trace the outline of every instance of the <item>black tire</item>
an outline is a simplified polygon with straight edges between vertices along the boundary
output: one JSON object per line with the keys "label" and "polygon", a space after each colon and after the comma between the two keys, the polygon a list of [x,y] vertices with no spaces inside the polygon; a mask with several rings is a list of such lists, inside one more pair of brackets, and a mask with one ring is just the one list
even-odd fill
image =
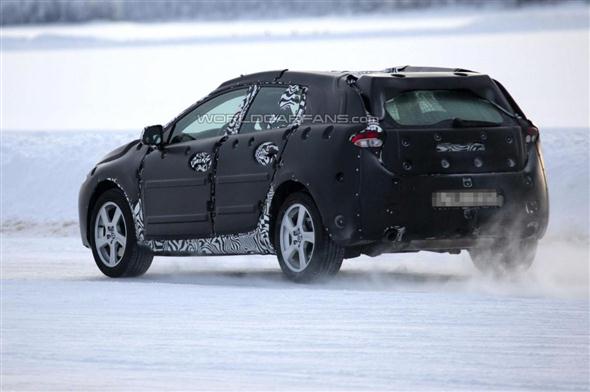
{"label": "black tire", "polygon": [[530,240],[512,241],[501,241],[489,248],[481,248],[469,250],[470,255],[473,263],[477,269],[485,273],[490,273],[497,276],[510,275],[526,271],[531,266],[534,261],[536,254],[538,242],[535,238]]}
{"label": "black tire", "polygon": [[[306,192],[298,192],[287,197],[280,208],[275,222],[274,241],[276,251],[280,267],[286,277],[295,282],[308,282],[320,278],[326,278],[335,275],[340,269],[344,257],[345,249],[333,242],[326,232],[316,205],[311,197]],[[313,250],[311,254],[311,259],[305,268],[301,271],[294,271],[286,262],[281,251],[281,223],[286,212],[295,204],[301,204],[307,209],[313,223],[315,241],[313,245]]]}
{"label": "black tire", "polygon": [[[149,268],[152,262],[153,256],[152,252],[147,248],[142,246],[138,246],[136,233],[133,219],[130,207],[123,193],[117,189],[109,189],[99,196],[93,208],[90,221],[90,241],[91,247],[95,261],[98,267],[105,275],[113,278],[124,277],[133,277],[143,275]],[[125,225],[126,233],[126,243],[121,260],[114,266],[108,266],[102,260],[96,245],[95,240],[96,221],[101,208],[108,203],[113,203],[120,208]]]}

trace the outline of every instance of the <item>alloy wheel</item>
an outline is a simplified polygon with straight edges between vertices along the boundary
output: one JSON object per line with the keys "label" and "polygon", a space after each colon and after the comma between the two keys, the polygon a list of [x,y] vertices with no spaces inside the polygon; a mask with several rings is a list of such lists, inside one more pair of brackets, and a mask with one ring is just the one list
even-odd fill
{"label": "alloy wheel", "polygon": [[299,203],[295,203],[288,208],[282,218],[280,230],[280,251],[287,267],[294,272],[302,272],[309,264],[313,255],[315,240],[315,234],[313,222],[311,215],[307,208],[303,205]]}
{"label": "alloy wheel", "polygon": [[112,202],[106,202],[100,209],[97,216],[95,225],[94,236],[96,250],[103,264],[111,268],[117,266],[123,258],[127,242],[127,233],[125,221],[121,208],[116,204]]}

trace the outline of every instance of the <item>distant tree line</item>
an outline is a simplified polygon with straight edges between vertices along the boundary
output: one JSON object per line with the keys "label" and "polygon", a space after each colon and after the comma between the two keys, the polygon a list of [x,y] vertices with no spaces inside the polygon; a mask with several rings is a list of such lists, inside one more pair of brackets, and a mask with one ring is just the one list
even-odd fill
{"label": "distant tree line", "polygon": [[[196,20],[260,19],[296,17],[384,13],[392,13],[398,10],[448,6],[457,6],[480,7],[488,5],[506,7],[517,7],[530,4],[558,3],[563,1],[553,0],[514,0],[494,1],[472,0],[321,0],[290,0],[286,1],[276,0],[204,0],[198,1],[182,0],[11,0],[0,0],[0,25],[68,23],[78,23],[96,20],[117,21],[149,21]],[[587,4],[589,0],[579,0]]]}

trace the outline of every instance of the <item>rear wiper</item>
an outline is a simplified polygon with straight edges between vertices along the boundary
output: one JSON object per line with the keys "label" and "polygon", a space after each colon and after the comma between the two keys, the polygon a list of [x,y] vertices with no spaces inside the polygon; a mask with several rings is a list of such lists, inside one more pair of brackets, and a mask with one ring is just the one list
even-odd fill
{"label": "rear wiper", "polygon": [[459,118],[454,118],[452,122],[452,126],[458,128],[481,127],[496,127],[501,125],[501,123],[487,121],[475,120],[467,120]]}
{"label": "rear wiper", "polygon": [[506,115],[514,119],[520,119],[520,116],[516,114],[512,113],[504,108],[498,104],[488,99],[481,97],[479,97],[479,99],[485,102],[490,104],[502,112]]}

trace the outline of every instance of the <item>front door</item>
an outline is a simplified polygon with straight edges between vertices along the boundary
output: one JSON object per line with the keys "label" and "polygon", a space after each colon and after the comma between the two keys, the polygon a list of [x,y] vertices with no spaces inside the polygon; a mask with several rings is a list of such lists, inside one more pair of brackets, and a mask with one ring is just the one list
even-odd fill
{"label": "front door", "polygon": [[290,86],[282,85],[280,86],[266,86],[260,88],[242,121],[238,134],[232,135],[223,144],[220,149],[216,172],[214,229],[216,234],[245,233],[255,228],[266,198],[275,169],[275,163],[286,142],[285,134],[290,126],[300,120],[304,106],[304,89],[294,84]]}
{"label": "front door", "polygon": [[210,208],[212,201],[211,174],[214,167],[215,150],[223,137],[226,129],[232,118],[239,111],[246,94],[246,89],[242,88],[215,96],[183,114],[174,124],[168,142],[161,150],[155,149],[145,157],[142,172],[142,192],[145,220],[145,239],[172,239],[201,238],[211,236],[213,228]]}

